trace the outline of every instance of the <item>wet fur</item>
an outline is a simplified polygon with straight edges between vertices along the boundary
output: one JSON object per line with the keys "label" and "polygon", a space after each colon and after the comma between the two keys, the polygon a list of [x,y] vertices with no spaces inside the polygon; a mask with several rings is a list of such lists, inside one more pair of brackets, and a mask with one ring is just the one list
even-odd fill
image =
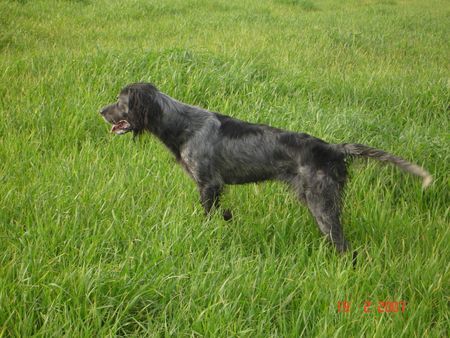
{"label": "wet fur", "polygon": [[[219,199],[225,185],[277,180],[287,183],[294,191],[300,200],[306,204],[314,217],[322,233],[329,238],[339,252],[345,252],[349,247],[343,233],[342,226],[340,222],[342,195],[347,176],[346,158],[353,156],[369,157],[395,164],[405,171],[423,178],[424,186],[431,184],[431,177],[423,168],[383,151],[359,144],[329,144],[320,139],[306,134],[287,131],[260,124],[249,123],[180,102],[159,91],[150,83],[137,83],[126,86],[120,93],[118,102],[102,109],[101,114],[110,124],[126,119],[131,125],[131,131],[136,135],[146,131],[152,133],[162,141],[197,184],[199,190],[201,203],[208,215],[213,208],[219,207]],[[231,219],[231,211],[225,210],[222,215],[226,219]]]}

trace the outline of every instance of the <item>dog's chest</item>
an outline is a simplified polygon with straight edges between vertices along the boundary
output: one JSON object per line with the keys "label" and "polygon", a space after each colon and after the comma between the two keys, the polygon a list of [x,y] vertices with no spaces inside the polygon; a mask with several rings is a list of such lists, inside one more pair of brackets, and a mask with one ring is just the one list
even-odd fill
{"label": "dog's chest", "polygon": [[186,172],[196,181],[198,181],[198,166],[197,162],[193,157],[190,150],[188,149],[182,149],[180,153],[179,162]]}

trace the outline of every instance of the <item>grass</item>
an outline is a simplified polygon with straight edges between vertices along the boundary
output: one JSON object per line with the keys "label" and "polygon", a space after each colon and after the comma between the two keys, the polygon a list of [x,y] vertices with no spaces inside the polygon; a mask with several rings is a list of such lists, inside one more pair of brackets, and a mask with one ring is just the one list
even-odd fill
{"label": "grass", "polygon": [[[140,0],[56,1],[0,1],[0,183],[0,336],[162,336],[356,336],[448,336],[449,318],[449,137],[449,3],[443,0],[251,1],[146,1]],[[312,134],[332,142],[360,142],[391,151],[426,166],[436,178],[434,184],[423,193],[419,181],[391,167],[356,161],[352,164],[343,218],[348,239],[359,252],[358,267],[352,270],[350,257],[337,257],[320,235],[307,210],[279,183],[229,187],[222,204],[232,209],[236,218],[229,224],[216,215],[209,221],[203,217],[195,186],[154,138],[146,135],[134,143],[130,137],[113,137],[96,111],[114,99],[122,85],[138,81],[150,81],[177,99],[239,118]],[[407,301],[405,313],[377,313],[378,301]],[[350,313],[338,313],[338,301],[350,302]],[[372,301],[371,313],[363,313],[364,301]]]}

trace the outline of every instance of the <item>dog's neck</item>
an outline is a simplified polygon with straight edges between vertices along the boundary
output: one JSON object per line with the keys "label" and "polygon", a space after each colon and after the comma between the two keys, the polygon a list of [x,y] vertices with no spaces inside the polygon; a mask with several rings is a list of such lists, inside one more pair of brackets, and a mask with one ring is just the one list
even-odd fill
{"label": "dog's neck", "polygon": [[210,112],[180,102],[162,93],[157,102],[161,105],[162,114],[159,129],[151,132],[160,139],[175,156],[178,160],[180,157],[181,148],[192,135],[203,126],[205,120],[204,118],[204,114],[211,114]]}

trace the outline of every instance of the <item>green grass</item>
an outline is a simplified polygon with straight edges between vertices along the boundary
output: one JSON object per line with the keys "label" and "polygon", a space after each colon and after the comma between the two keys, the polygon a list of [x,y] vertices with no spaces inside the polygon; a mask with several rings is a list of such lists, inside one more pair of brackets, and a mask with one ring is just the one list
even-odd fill
{"label": "green grass", "polygon": [[[449,65],[450,7],[447,1],[389,0],[160,1],[129,0],[113,1],[21,1],[0,1],[0,236],[0,336],[103,336],[108,335],[191,336],[340,336],[448,336],[450,279],[449,182]],[[361,142],[390,151],[424,165],[436,177],[433,185],[423,193],[420,181],[391,167],[357,160],[351,165],[343,218],[348,239],[359,252],[358,268],[352,270],[350,257],[338,257],[321,237],[309,213],[280,183],[228,187],[222,203],[234,211],[234,222],[224,222],[217,213],[209,222],[203,216],[195,187],[159,142],[147,134],[134,143],[130,137],[112,137],[97,110],[114,99],[125,83],[148,80],[176,99],[239,118],[312,134],[331,142]],[[377,304],[382,301],[407,301],[405,313],[377,313]],[[338,300],[351,302],[351,313],[337,313]],[[363,313],[364,301],[372,301],[371,313]]]}

